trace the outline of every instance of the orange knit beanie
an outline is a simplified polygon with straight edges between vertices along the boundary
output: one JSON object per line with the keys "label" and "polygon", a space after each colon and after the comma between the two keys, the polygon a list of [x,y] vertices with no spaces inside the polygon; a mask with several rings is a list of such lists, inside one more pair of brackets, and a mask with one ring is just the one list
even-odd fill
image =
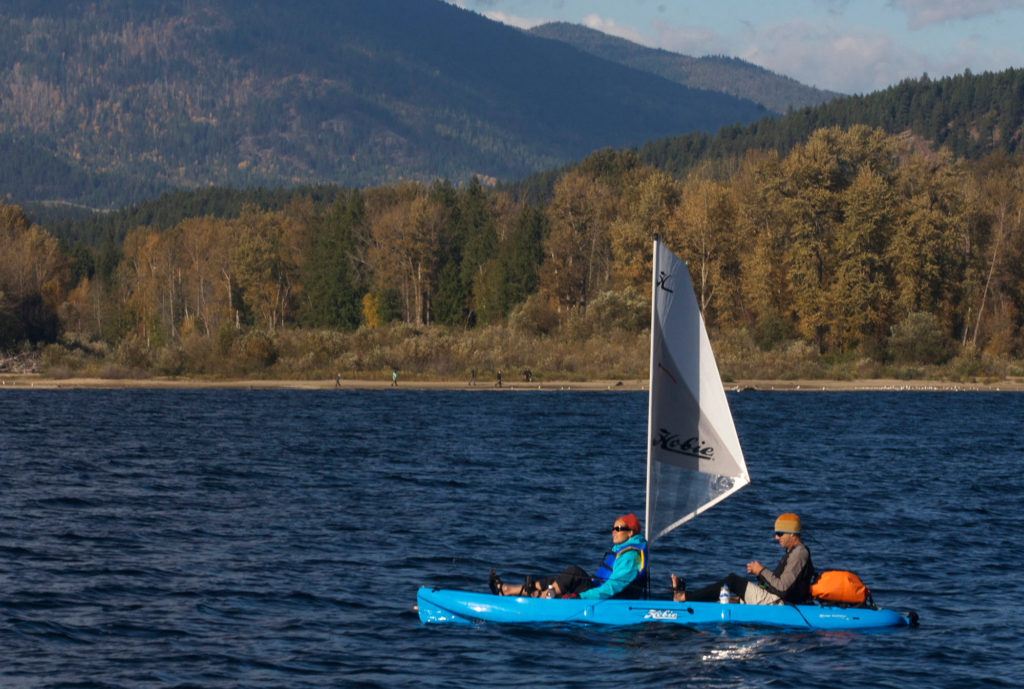
{"label": "orange knit beanie", "polygon": [[801,533],[801,524],[800,519],[796,514],[790,513],[786,513],[779,516],[775,522],[775,531],[778,532],[792,533],[797,534]]}

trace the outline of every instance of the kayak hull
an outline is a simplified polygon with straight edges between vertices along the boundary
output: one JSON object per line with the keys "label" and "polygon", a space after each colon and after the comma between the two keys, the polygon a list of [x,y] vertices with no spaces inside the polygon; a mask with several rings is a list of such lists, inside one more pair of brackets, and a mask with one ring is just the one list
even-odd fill
{"label": "kayak hull", "polygon": [[424,588],[419,589],[417,599],[419,618],[424,623],[471,624],[479,622],[522,623],[570,623],[627,626],[655,622],[675,624],[691,627],[721,625],[757,626],[821,630],[855,630],[908,626],[908,619],[895,611],[882,609],[828,607],[816,605],[754,605],[693,602],[675,602],[667,600],[618,600],[544,599],[497,595],[454,590]]}

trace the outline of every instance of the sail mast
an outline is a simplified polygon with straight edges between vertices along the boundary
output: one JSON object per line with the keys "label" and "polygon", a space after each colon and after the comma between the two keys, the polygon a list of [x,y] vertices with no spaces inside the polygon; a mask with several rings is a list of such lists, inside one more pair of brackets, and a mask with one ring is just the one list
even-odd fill
{"label": "sail mast", "polygon": [[657,279],[659,244],[659,238],[656,234],[653,241],[652,264],[651,297],[650,354],[649,371],[648,394],[646,479],[645,494],[646,498],[645,511],[645,536],[649,542],[653,540],[651,531],[652,517],[652,446],[654,413],[653,412],[655,360],[655,331],[657,319]]}

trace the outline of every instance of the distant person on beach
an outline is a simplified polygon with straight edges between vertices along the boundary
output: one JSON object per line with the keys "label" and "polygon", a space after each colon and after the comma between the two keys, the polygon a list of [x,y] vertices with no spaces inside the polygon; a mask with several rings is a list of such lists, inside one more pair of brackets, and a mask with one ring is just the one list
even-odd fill
{"label": "distant person on beach", "polygon": [[523,371],[524,380],[528,383],[532,381],[532,374],[531,370],[527,369]]}
{"label": "distant person on beach", "polygon": [[730,593],[739,597],[741,603],[763,605],[790,603],[796,604],[803,603],[810,599],[810,587],[814,574],[809,549],[801,541],[801,523],[797,514],[787,513],[779,516],[775,523],[775,537],[785,553],[774,571],[770,571],[756,559],[746,564],[747,573],[756,576],[756,582],[752,582],[741,576],[734,574],[695,591],[686,591],[685,584],[674,574],[670,575],[674,601],[711,602],[718,600],[722,585],[728,586]]}
{"label": "distant person on beach", "polygon": [[616,519],[612,528],[612,547],[593,576],[577,566],[570,566],[557,576],[527,576],[521,585],[504,584],[492,568],[489,574],[489,588],[494,595],[556,598],[606,599],[610,598],[641,599],[645,597],[647,578],[647,545],[638,520],[634,514],[627,514]]}
{"label": "distant person on beach", "polygon": [[397,370],[393,370],[392,375],[392,386],[395,387],[397,386],[397,382],[398,378]]}
{"label": "distant person on beach", "polygon": [[502,374],[500,370],[497,372],[497,376],[496,387],[502,387]]}
{"label": "distant person on beach", "polygon": [[475,386],[476,380],[476,368],[472,369],[471,368],[471,372],[469,384],[471,386]]}
{"label": "distant person on beach", "polygon": [[340,389],[341,385],[341,377],[340,372],[336,374],[335,383],[335,387]]}

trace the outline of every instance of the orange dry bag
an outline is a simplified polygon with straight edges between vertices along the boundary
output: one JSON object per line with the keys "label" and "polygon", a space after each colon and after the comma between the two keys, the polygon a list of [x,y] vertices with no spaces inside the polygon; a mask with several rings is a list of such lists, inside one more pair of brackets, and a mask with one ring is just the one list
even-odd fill
{"label": "orange dry bag", "polygon": [[810,593],[815,600],[854,605],[864,605],[871,597],[870,591],[855,573],[844,570],[827,570],[820,573],[810,587]]}

